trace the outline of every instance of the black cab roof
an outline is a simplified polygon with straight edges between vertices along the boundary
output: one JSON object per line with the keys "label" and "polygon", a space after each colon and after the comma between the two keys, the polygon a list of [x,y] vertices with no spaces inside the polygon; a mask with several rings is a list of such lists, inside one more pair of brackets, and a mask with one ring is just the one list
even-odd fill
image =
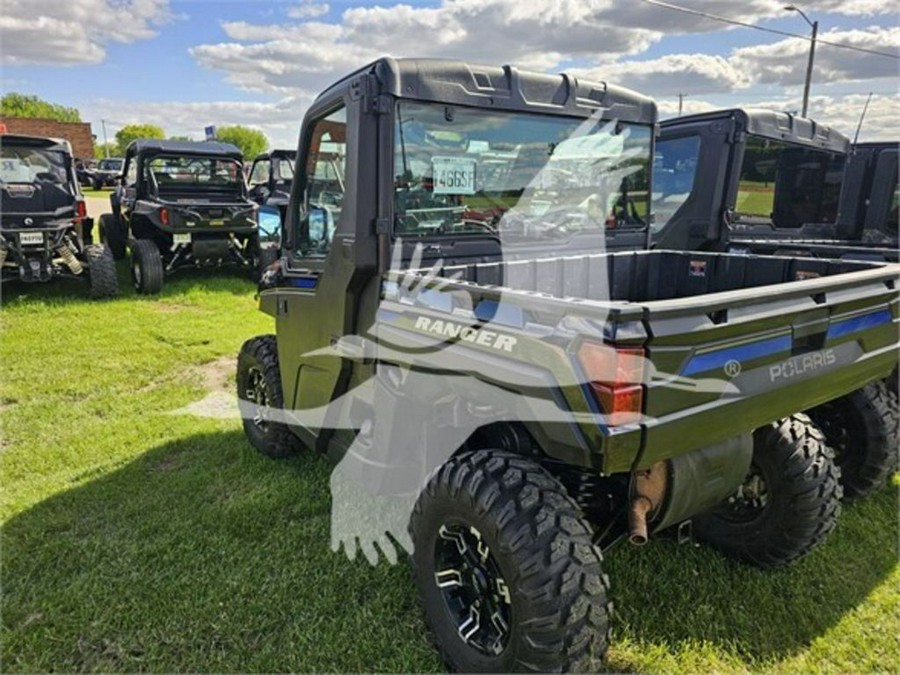
{"label": "black cab roof", "polygon": [[683,116],[662,121],[660,127],[662,131],[679,128],[687,125],[724,119],[733,119],[748,133],[764,137],[841,153],[849,153],[850,145],[849,138],[832,127],[822,124],[811,119],[802,117],[789,113],[760,108],[731,108]]}
{"label": "black cab roof", "polygon": [[71,156],[72,152],[70,143],[64,139],[15,134],[4,133],[0,135],[0,145],[8,144],[21,147],[36,147],[65,153]]}
{"label": "black cab roof", "polygon": [[131,156],[138,154],[167,154],[217,156],[232,158],[241,161],[243,157],[241,150],[232,144],[215,141],[181,141],[150,139],[138,139],[130,143],[126,151],[126,155]]}
{"label": "black cab roof", "polygon": [[296,156],[296,150],[292,149],[273,149],[273,150],[258,154],[254,159],[254,162],[266,160],[274,158],[283,158],[294,159]]}
{"label": "black cab roof", "polygon": [[402,98],[507,110],[588,117],[602,110],[604,119],[618,119],[625,122],[652,124],[657,122],[657,106],[651,98],[620,86],[580,78],[567,74],[550,74],[524,70],[508,65],[497,66],[477,65],[458,60],[426,59],[398,59],[384,57],[348,75],[320,94],[318,99],[327,98],[334,91],[348,85],[362,93],[370,93],[360,79],[374,75],[379,94]]}

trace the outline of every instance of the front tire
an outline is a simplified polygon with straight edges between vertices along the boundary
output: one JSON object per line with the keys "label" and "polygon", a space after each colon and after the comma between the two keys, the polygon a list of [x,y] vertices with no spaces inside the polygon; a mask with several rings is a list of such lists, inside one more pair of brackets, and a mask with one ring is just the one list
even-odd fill
{"label": "front tire", "polygon": [[162,260],[158,247],[153,241],[145,239],[137,239],[132,244],[132,280],[136,291],[140,294],[157,294],[162,290],[164,274]]}
{"label": "front tire", "polygon": [[275,335],[265,335],[250,339],[242,345],[238,358],[236,380],[237,393],[241,404],[244,431],[251,444],[264,455],[277,459],[287,458],[297,453],[300,448],[300,441],[285,424],[268,419],[267,410],[281,411],[285,408],[277,350],[277,343]]}
{"label": "front tire", "polygon": [[884,485],[890,473],[896,465],[898,449],[898,420],[896,396],[892,394],[884,382],[877,382],[808,411],[809,416],[823,431],[829,445],[836,453],[836,462],[841,471],[841,479],[845,498],[867,496]]}
{"label": "front tire", "polygon": [[802,413],[791,416],[754,431],[754,449],[750,472],[738,492],[713,511],[694,520],[694,531],[698,538],[730,556],[763,568],[774,568],[796,561],[822,544],[834,528],[841,509],[840,502],[842,491],[839,480],[840,472],[820,430]]}
{"label": "front tire", "polygon": [[591,527],[561,484],[534,461],[509,452],[482,449],[453,457],[437,471],[420,495],[410,520],[410,533],[414,543],[414,571],[425,616],[442,657],[451,669],[466,672],[544,672],[594,670],[608,648],[611,605],[608,600],[608,579],[602,572],[602,554],[592,542]]}
{"label": "front tire", "polygon": [[101,299],[116,297],[119,293],[117,270],[112,254],[106,246],[95,244],[84,246],[84,252],[88,265],[88,271],[90,279],[90,293],[92,298]]}

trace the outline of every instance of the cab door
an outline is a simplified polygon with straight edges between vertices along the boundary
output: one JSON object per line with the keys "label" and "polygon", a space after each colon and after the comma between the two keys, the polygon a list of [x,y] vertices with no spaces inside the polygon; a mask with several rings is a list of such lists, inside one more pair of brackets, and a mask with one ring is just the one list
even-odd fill
{"label": "cab door", "polygon": [[[333,354],[312,354],[318,350],[326,350],[342,336],[353,331],[352,285],[355,273],[352,257],[344,255],[341,241],[352,234],[354,227],[347,189],[348,149],[355,141],[352,130],[348,135],[347,108],[342,97],[319,105],[307,116],[292,188],[291,209],[286,226],[288,245],[283,261],[283,276],[277,292],[276,319],[279,357],[286,405],[298,411],[324,407],[338,394],[338,382],[351,364]],[[327,441],[320,428],[309,424],[296,429],[307,443],[318,448]]]}

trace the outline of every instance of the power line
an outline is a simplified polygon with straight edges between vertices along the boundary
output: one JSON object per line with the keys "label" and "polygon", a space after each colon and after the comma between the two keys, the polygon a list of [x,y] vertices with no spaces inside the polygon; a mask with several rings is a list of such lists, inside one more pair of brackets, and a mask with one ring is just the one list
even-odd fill
{"label": "power line", "polygon": [[[776,29],[762,26],[729,18],[690,8],[684,7],[659,0],[640,0],[644,3],[709,19],[729,24],[753,29],[788,37],[811,41],[811,37]],[[835,47],[896,59],[900,59],[900,55],[831,41],[819,37],[815,42]]]}

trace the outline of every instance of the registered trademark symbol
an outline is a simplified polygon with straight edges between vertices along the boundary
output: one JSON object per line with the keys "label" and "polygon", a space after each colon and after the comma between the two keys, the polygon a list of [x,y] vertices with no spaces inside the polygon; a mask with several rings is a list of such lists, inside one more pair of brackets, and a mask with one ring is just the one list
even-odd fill
{"label": "registered trademark symbol", "polygon": [[724,366],[724,372],[731,378],[733,378],[740,374],[742,367],[740,362],[736,360],[728,360]]}

